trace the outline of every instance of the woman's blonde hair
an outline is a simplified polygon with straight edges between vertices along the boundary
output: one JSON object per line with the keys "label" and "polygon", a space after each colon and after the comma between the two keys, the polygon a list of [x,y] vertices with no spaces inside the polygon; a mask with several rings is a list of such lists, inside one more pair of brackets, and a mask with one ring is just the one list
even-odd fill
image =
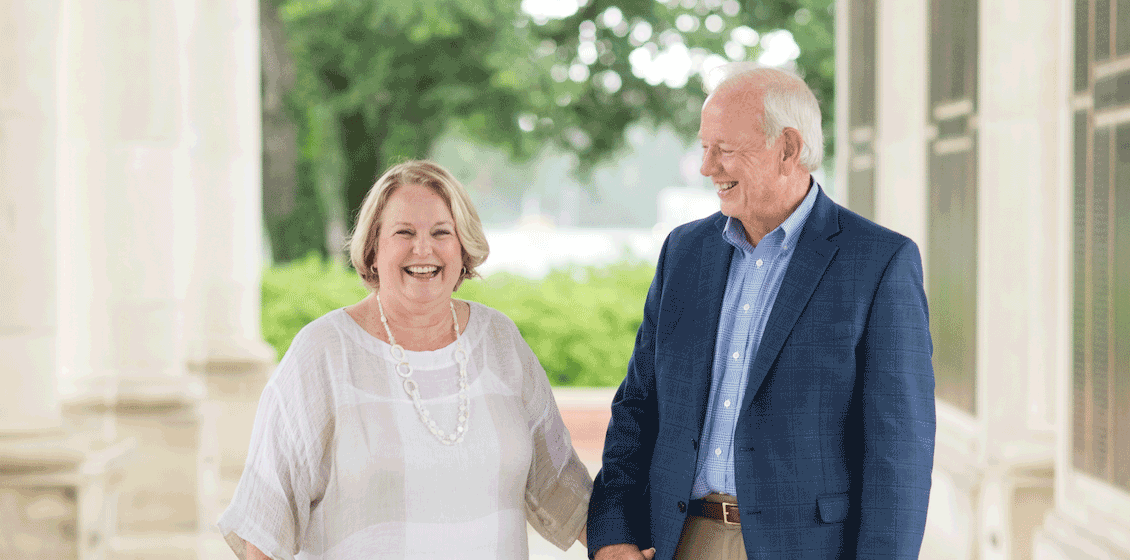
{"label": "woman's blonde hair", "polygon": [[421,185],[432,189],[445,201],[454,218],[457,237],[461,245],[463,270],[455,289],[466,279],[477,276],[476,268],[485,261],[489,253],[489,246],[479,217],[464,187],[451,173],[436,163],[425,160],[410,160],[392,166],[376,182],[367,194],[360,209],[355,226],[348,242],[351,263],[367,287],[373,292],[379,288],[378,275],[374,269],[382,214],[391,196],[399,187],[407,185]]}

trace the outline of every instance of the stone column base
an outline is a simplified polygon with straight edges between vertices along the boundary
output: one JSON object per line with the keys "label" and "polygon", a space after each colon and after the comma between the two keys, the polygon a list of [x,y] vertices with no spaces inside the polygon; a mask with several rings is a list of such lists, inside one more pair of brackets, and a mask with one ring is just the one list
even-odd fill
{"label": "stone column base", "polygon": [[223,419],[224,428],[217,433],[218,474],[223,481],[235,484],[243,471],[258,403],[262,392],[276,365],[273,361],[237,363],[212,363],[205,366],[196,366],[194,373],[206,387],[208,411],[212,416]]}
{"label": "stone column base", "polygon": [[923,560],[968,560],[973,558],[979,519],[975,505],[980,488],[980,472],[949,468],[936,463],[933,472],[925,532],[919,558]]}
{"label": "stone column base", "polygon": [[1045,517],[1043,526],[1035,530],[1033,542],[1033,560],[1130,560],[1130,551],[1122,548],[1090,531],[1085,526],[1060,512],[1054,510]]}
{"label": "stone column base", "polygon": [[115,518],[116,534],[111,544],[111,559],[195,559],[199,557],[195,543],[197,535],[214,523],[204,491],[216,478],[215,419],[207,413],[203,383],[186,375],[177,377],[131,378],[106,377],[87,382],[85,390],[65,403],[64,416],[77,426],[96,432],[135,439],[138,447],[124,469],[120,505]]}
{"label": "stone column base", "polygon": [[108,544],[114,537],[117,498],[124,464],[135,443],[131,440],[121,440],[107,444],[57,431],[33,436],[0,436],[0,521],[0,559],[25,560],[72,558],[87,560],[108,558]]}
{"label": "stone column base", "polygon": [[1054,505],[1054,473],[1051,458],[1045,461],[1024,465],[1003,466],[987,469],[981,488],[981,515],[982,519],[980,553],[980,560],[1017,560],[1033,558],[1031,547],[1034,532],[1046,514]]}

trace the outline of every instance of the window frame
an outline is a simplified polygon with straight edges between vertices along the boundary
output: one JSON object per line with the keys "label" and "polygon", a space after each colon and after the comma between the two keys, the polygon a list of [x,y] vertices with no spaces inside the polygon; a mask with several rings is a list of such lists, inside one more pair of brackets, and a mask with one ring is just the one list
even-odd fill
{"label": "window frame", "polygon": [[[1071,21],[1065,29],[1070,35],[1069,107],[1065,123],[1066,157],[1070,169],[1065,178],[1070,230],[1067,308],[1066,407],[1064,424],[1066,439],[1063,462],[1068,490],[1081,493],[1098,504],[1116,495],[1114,511],[1130,519],[1130,474],[1118,460],[1116,449],[1130,439],[1130,426],[1121,426],[1117,413],[1130,411],[1130,398],[1118,399],[1120,387],[1130,386],[1130,363],[1118,363],[1118,342],[1120,312],[1130,314],[1130,309],[1117,307],[1118,272],[1130,266],[1124,253],[1120,258],[1115,249],[1119,239],[1116,211],[1130,207],[1130,202],[1117,195],[1130,196],[1130,188],[1119,186],[1118,134],[1130,131],[1130,95],[1108,107],[1096,102],[1098,85],[1111,78],[1130,83],[1130,44],[1121,52],[1114,36],[1115,17],[1107,23],[1109,55],[1103,60],[1096,60],[1097,0],[1075,0],[1070,3]],[[1108,197],[1102,218],[1105,237],[1099,236],[1105,258],[1096,258],[1095,193]],[[1096,354],[1094,318],[1097,309],[1105,319],[1105,337]],[[1122,7],[1130,8],[1130,1],[1104,0],[1108,9]],[[1096,400],[1095,379],[1107,383],[1104,397]],[[1094,437],[1096,420],[1106,425],[1101,442]],[[1096,161],[1103,164],[1103,184],[1097,184]],[[1099,365],[1106,365],[1096,377],[1095,356],[1100,356]],[[1105,305],[1095,307],[1095,294],[1107,301]],[[1105,487],[1101,494],[1090,490],[1094,484]],[[1076,19],[1083,14],[1088,18],[1085,26]],[[1100,283],[1096,284],[1095,270],[1100,271]],[[1078,48],[1085,47],[1088,52],[1080,54]],[[1077,66],[1086,63],[1085,72]],[[1095,145],[1103,138],[1106,145]],[[1096,404],[1102,417],[1096,416]],[[1080,136],[1085,146],[1079,147]],[[1099,457],[1096,448],[1104,451]]]}
{"label": "window frame", "polygon": [[[927,255],[924,269],[927,297],[931,307],[931,333],[935,343],[934,362],[937,398],[974,417],[979,417],[981,379],[978,373],[980,291],[978,259],[980,255],[979,229],[978,132],[977,128],[979,76],[979,0],[930,0],[928,4],[927,63],[927,123],[925,173],[927,199],[925,251]],[[967,245],[967,254],[953,255],[951,238],[940,231],[956,227],[971,233],[972,239]],[[953,182],[937,180],[942,171],[961,171],[967,179],[958,189],[942,189]],[[969,315],[960,328],[943,329],[939,318],[952,316],[951,309]],[[943,359],[956,357],[958,376],[949,384],[948,366],[939,367],[939,345]],[[940,197],[966,204],[958,207],[949,207],[947,214],[941,214],[933,202]],[[942,307],[938,300],[954,286],[959,286],[960,295],[948,299],[958,303]],[[949,354],[948,339],[955,332],[965,348]],[[967,262],[969,268],[945,267],[941,255],[949,256],[950,262]],[[964,165],[953,166],[954,159],[945,157],[966,153]],[[960,391],[954,399],[945,394],[951,388]],[[971,276],[966,283],[952,277],[956,274],[962,277]],[[962,15],[972,18],[972,23],[957,19]],[[961,57],[962,66],[958,68],[952,61]],[[951,56],[959,49],[964,57]]]}

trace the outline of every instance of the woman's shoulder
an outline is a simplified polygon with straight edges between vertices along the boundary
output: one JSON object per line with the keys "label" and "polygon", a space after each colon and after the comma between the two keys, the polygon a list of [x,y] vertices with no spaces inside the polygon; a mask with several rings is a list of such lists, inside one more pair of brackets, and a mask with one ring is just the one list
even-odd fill
{"label": "woman's shoulder", "polygon": [[468,300],[464,300],[470,306],[471,320],[484,334],[491,334],[496,336],[500,334],[515,336],[520,336],[516,323],[508,316],[504,313],[496,309],[481,303]]}
{"label": "woman's shoulder", "polygon": [[350,320],[343,307],[331,311],[311,321],[301,328],[295,336],[287,352],[326,348],[334,345],[333,343],[344,337],[344,320]]}
{"label": "woman's shoulder", "polygon": [[294,337],[279,363],[269,383],[281,387],[303,385],[326,383],[333,374],[332,365],[341,362],[332,356],[351,346],[345,321],[351,320],[343,309],[336,309],[304,325]]}

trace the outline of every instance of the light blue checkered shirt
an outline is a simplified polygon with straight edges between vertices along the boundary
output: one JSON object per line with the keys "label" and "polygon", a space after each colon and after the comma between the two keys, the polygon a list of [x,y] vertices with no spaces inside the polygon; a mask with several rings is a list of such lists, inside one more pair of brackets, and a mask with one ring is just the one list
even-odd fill
{"label": "light blue checkered shirt", "polygon": [[732,259],[719,321],[708,406],[699,447],[695,478],[691,494],[691,499],[698,499],[710,493],[737,495],[734,473],[734,435],[751,365],[759,347],[765,327],[799,236],[814,204],[819,185],[813,180],[806,196],[794,212],[779,226],[767,235],[754,247],[748,243],[741,222],[729,217],[722,234],[724,239],[736,248]]}

